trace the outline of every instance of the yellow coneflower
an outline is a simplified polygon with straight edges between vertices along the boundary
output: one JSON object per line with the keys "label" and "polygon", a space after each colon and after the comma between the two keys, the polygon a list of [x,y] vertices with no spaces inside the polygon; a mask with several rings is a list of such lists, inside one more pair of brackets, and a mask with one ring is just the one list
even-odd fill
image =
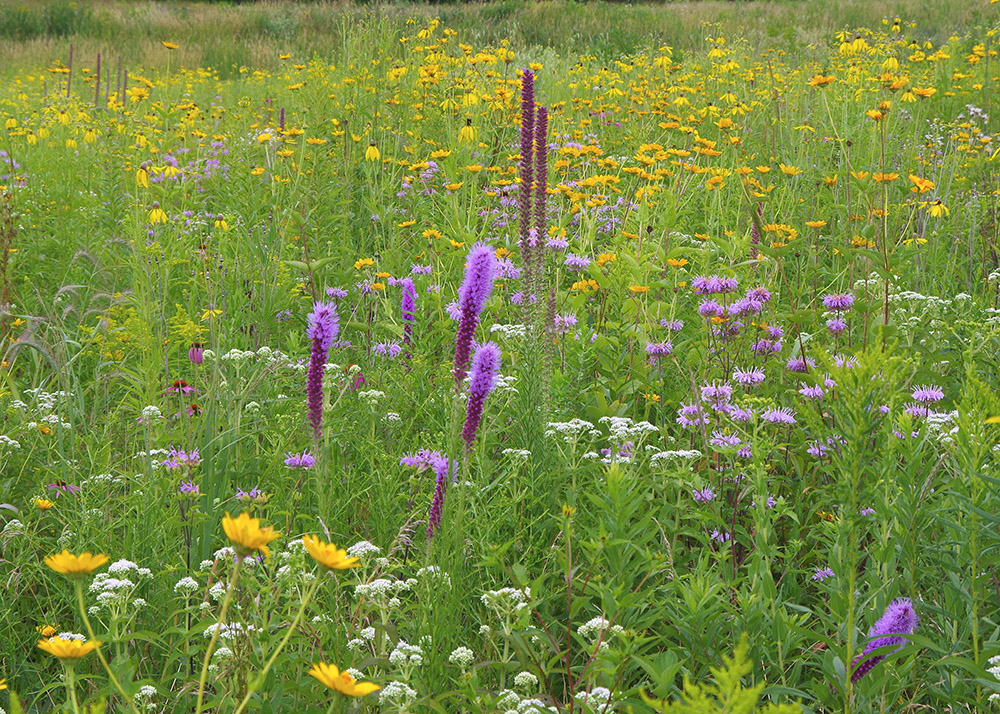
{"label": "yellow coneflower", "polygon": [[244,512],[236,518],[231,517],[227,512],[222,521],[225,533],[233,544],[238,554],[245,556],[255,551],[263,552],[265,558],[269,558],[269,552],[268,544],[282,535],[274,531],[272,526],[262,528],[259,524],[259,519],[250,517],[249,513]]}
{"label": "yellow coneflower", "polygon": [[84,642],[77,639],[64,639],[56,636],[46,639],[40,640],[37,645],[38,648],[60,659],[79,659],[93,651],[103,643],[95,640]]}
{"label": "yellow coneflower", "polygon": [[88,574],[107,563],[109,559],[105,554],[92,555],[89,551],[77,556],[64,549],[61,553],[44,557],[45,564],[57,573],[73,576],[79,576]]}
{"label": "yellow coneflower", "polygon": [[314,535],[304,535],[302,541],[310,555],[320,564],[327,568],[337,570],[357,567],[361,560],[357,557],[348,557],[345,549],[338,549],[335,545],[321,541]]}
{"label": "yellow coneflower", "polygon": [[149,223],[155,225],[161,223],[166,223],[168,220],[167,214],[162,210],[157,202],[154,201],[148,215]]}
{"label": "yellow coneflower", "polygon": [[381,155],[373,140],[369,145],[365,152],[365,160],[369,162],[377,162],[381,160]]}
{"label": "yellow coneflower", "polygon": [[363,682],[355,680],[348,672],[342,672],[335,666],[320,662],[313,666],[307,673],[329,688],[351,697],[362,697],[380,689],[380,686],[370,682]]}
{"label": "yellow coneflower", "polygon": [[476,132],[472,125],[472,119],[467,117],[465,126],[462,127],[459,133],[459,142],[466,143],[474,141],[476,136]]}

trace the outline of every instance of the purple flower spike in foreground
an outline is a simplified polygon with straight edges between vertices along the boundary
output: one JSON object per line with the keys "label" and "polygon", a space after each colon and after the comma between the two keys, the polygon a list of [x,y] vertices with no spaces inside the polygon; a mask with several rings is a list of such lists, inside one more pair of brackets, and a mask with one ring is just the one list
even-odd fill
{"label": "purple flower spike in foreground", "polygon": [[479,426],[486,397],[492,392],[495,386],[501,361],[501,352],[498,346],[492,342],[487,342],[478,349],[473,357],[470,380],[469,396],[466,419],[462,433],[467,449],[471,449]]}
{"label": "purple flower spike in foreground", "polygon": [[887,654],[881,654],[865,659],[872,651],[883,647],[896,646],[896,652],[909,642],[905,636],[913,633],[919,623],[919,619],[909,598],[898,598],[890,603],[884,615],[873,625],[868,634],[869,641],[863,652],[854,659],[851,677],[853,683],[859,680],[885,658]]}
{"label": "purple flower spike in foreground", "polygon": [[321,435],[323,388],[322,382],[329,351],[339,332],[339,318],[333,303],[316,302],[308,318],[307,335],[312,342],[310,360],[307,373],[306,391],[309,419],[313,432],[314,439],[318,441]]}
{"label": "purple flower spike in foreground", "polygon": [[435,490],[429,512],[427,532],[426,533],[428,538],[433,537],[441,525],[444,500],[448,480],[449,460],[442,456],[438,456],[433,465],[436,473]]}
{"label": "purple flower spike in foreground", "polygon": [[404,331],[403,344],[408,345],[412,344],[412,337],[413,325],[415,318],[415,312],[416,292],[412,279],[405,278],[399,282],[402,289],[401,308],[401,316],[404,326]]}
{"label": "purple flower spike in foreground", "polygon": [[464,280],[460,288],[458,304],[460,315],[455,347],[454,370],[456,385],[460,385],[467,373],[473,337],[480,314],[492,291],[496,264],[494,252],[489,246],[480,245],[473,248],[469,253]]}

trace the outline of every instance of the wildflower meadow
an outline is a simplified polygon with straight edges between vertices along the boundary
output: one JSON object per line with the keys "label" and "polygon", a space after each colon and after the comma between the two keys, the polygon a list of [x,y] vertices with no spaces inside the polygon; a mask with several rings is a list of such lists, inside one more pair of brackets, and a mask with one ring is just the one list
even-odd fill
{"label": "wildflower meadow", "polygon": [[862,1],[629,4],[510,1],[437,6],[0,3],[0,667],[0,714],[268,714],[617,714],[1000,712],[1000,2]]}

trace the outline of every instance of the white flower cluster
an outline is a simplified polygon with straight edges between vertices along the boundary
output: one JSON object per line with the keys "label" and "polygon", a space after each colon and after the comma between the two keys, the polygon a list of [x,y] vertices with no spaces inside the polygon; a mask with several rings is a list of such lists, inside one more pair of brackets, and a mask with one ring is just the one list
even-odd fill
{"label": "white flower cluster", "polygon": [[389,656],[389,663],[394,666],[408,671],[423,664],[424,658],[424,653],[422,648],[418,646],[409,644],[401,639]]}
{"label": "white flower cluster", "polygon": [[149,685],[143,685],[133,697],[133,702],[137,708],[152,712],[157,709],[157,705],[150,700],[157,694],[156,688]]}
{"label": "white flower cluster", "polygon": [[522,324],[493,324],[490,329],[491,334],[499,332],[506,338],[524,338],[526,334],[526,327]]}
{"label": "white flower cluster", "polygon": [[410,590],[417,581],[413,579],[407,580],[391,580],[387,578],[379,578],[369,583],[358,584],[355,588],[355,595],[360,598],[364,598],[370,601],[375,608],[381,610],[398,607],[400,604],[399,593]]}
{"label": "white flower cluster", "polygon": [[443,571],[437,566],[432,565],[421,568],[415,573],[416,579],[422,582],[432,584],[438,587],[443,586],[447,588],[451,588],[451,580],[450,576],[447,572]]}
{"label": "white flower cluster", "polygon": [[249,637],[262,631],[254,625],[245,625],[239,622],[232,622],[230,623],[214,623],[205,629],[202,636],[207,639],[211,638],[217,629],[219,629],[219,639],[226,640],[233,640],[242,637]]}
{"label": "white flower cluster", "polygon": [[538,684],[538,677],[531,672],[523,671],[514,676],[513,682],[515,686],[525,690],[533,690],[537,688]]}
{"label": "white flower cluster", "polygon": [[13,450],[17,450],[21,448],[20,443],[16,440],[9,437],[5,435],[0,435],[0,446],[4,446]]}
{"label": "white flower cluster", "polygon": [[142,423],[147,424],[155,423],[160,421],[164,418],[161,411],[156,405],[148,405],[141,410],[141,418]]}
{"label": "white flower cluster", "polygon": [[[994,676],[996,679],[1000,680],[1000,655],[997,655],[989,658],[988,662],[991,666],[987,670],[987,672]],[[992,704],[1000,703],[1000,693],[992,693],[987,700]]]}
{"label": "white flower cluster", "polygon": [[605,424],[608,428],[612,439],[616,441],[623,442],[628,440],[641,438],[649,433],[658,432],[659,428],[646,421],[635,422],[627,417],[616,417],[607,416],[599,418],[599,423]]}
{"label": "white flower cluster", "polygon": [[385,397],[385,392],[373,389],[369,390],[361,391],[357,393],[359,398],[370,406],[374,406],[377,402]]}
{"label": "white flower cluster", "polygon": [[698,450],[669,450],[656,453],[651,456],[651,460],[654,465],[662,461],[691,460],[697,459],[702,457],[702,453]]}
{"label": "white flower cluster", "polygon": [[4,525],[2,535],[10,537],[16,535],[23,535],[23,529],[24,527],[22,522],[16,519],[12,519]]}
{"label": "white flower cluster", "polygon": [[598,616],[591,619],[579,627],[577,631],[581,636],[591,641],[595,641],[599,638],[606,640],[608,633],[619,635],[623,633],[624,629],[618,625],[611,626],[609,621],[602,616]]}
{"label": "white flower cluster", "polygon": [[502,450],[502,455],[510,457],[513,461],[517,461],[526,462],[530,457],[532,453],[528,450],[507,448]]}
{"label": "white flower cluster", "polygon": [[173,589],[175,593],[183,597],[188,597],[198,590],[200,586],[196,580],[192,577],[188,576],[180,579],[175,585]]}
{"label": "white flower cluster", "polygon": [[123,615],[126,607],[134,611],[146,605],[145,600],[133,597],[137,586],[136,581],[151,578],[151,571],[146,568],[140,568],[133,562],[126,560],[120,560],[110,565],[107,572],[95,575],[89,587],[89,592],[96,594],[97,606],[90,611],[107,610],[117,617]]}
{"label": "white flower cluster", "polygon": [[469,647],[461,646],[452,651],[449,657],[449,662],[464,669],[469,667],[475,660],[474,652]]}
{"label": "white flower cluster", "polygon": [[495,389],[498,393],[517,394],[518,390],[513,386],[517,380],[517,377],[513,375],[507,376],[501,374],[497,376]]}
{"label": "white flower cluster", "polygon": [[417,692],[405,683],[397,680],[394,680],[383,686],[379,693],[379,698],[380,704],[394,707],[401,711],[408,710],[417,698]]}
{"label": "white flower cluster", "polygon": [[360,541],[350,546],[346,549],[348,556],[363,558],[367,556],[381,553],[381,548],[367,541]]}
{"label": "white flower cluster", "polygon": [[603,712],[609,710],[608,703],[611,698],[611,691],[604,687],[596,687],[588,691],[581,691],[576,693],[575,699],[585,707],[589,708],[594,711]]}
{"label": "white flower cluster", "polygon": [[364,647],[373,641],[376,633],[374,627],[366,627],[359,632],[359,637],[350,640],[347,644],[347,648],[352,651],[358,650]]}
{"label": "white flower cluster", "polygon": [[530,598],[530,588],[519,589],[507,587],[498,590],[488,591],[481,596],[482,603],[493,611],[502,620],[508,617],[517,615],[528,606],[527,602]]}
{"label": "white flower cluster", "polygon": [[593,423],[579,418],[574,418],[566,422],[550,422],[546,424],[546,428],[544,435],[551,438],[558,438],[567,443],[571,443],[579,440],[585,436],[591,439],[596,438],[600,436],[600,432],[595,429]]}

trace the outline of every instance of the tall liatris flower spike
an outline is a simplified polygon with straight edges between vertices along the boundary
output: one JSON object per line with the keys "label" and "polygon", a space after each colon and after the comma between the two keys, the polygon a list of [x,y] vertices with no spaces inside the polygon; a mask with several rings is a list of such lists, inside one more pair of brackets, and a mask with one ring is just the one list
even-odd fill
{"label": "tall liatris flower spike", "polygon": [[520,183],[519,198],[519,238],[521,255],[526,267],[531,264],[530,232],[531,226],[531,191],[533,179],[533,152],[535,136],[534,75],[530,70],[524,69],[522,77],[521,126],[519,172]]}
{"label": "tall liatris flower spike", "polygon": [[494,251],[488,246],[481,245],[473,248],[469,253],[464,280],[459,291],[459,303],[460,317],[456,340],[454,363],[454,372],[456,385],[460,385],[467,372],[473,338],[480,314],[493,289],[493,282],[496,266]]}
{"label": "tall liatris flower spike", "polygon": [[45,562],[53,571],[73,577],[84,577],[108,562],[109,558],[105,554],[92,555],[89,551],[79,555],[75,555],[64,549],[61,553],[44,557]]}
{"label": "tall liatris flower spike", "polygon": [[223,527],[227,536],[233,544],[238,554],[245,557],[255,550],[263,553],[265,558],[269,558],[269,552],[268,543],[282,535],[269,526],[262,529],[259,524],[259,519],[250,517],[245,511],[236,518],[232,518],[228,512],[223,519]]}
{"label": "tall liatris flower spike", "polygon": [[399,282],[402,289],[401,306],[401,316],[404,327],[403,343],[406,345],[412,344],[412,338],[413,326],[415,319],[415,312],[416,292],[412,279],[405,278]]}
{"label": "tall liatris flower spike", "polygon": [[308,318],[307,336],[312,340],[310,360],[307,373],[306,391],[309,420],[312,427],[314,439],[319,441],[321,434],[323,391],[323,377],[328,354],[334,340],[339,332],[339,318],[333,303],[316,302]]}
{"label": "tall liatris flower spike", "polygon": [[362,697],[380,689],[380,686],[370,682],[359,682],[346,671],[342,672],[335,666],[320,662],[311,668],[308,673],[329,688],[351,697]]}
{"label": "tall liatris flower spike", "polygon": [[434,495],[429,510],[428,525],[426,534],[428,538],[432,538],[440,527],[443,513],[443,507],[447,485],[449,466],[449,460],[444,457],[440,457],[432,463],[436,474]]}
{"label": "tall liatris flower spike", "polygon": [[473,357],[470,378],[469,395],[466,418],[462,433],[462,437],[466,444],[466,449],[471,449],[479,426],[486,397],[492,392],[495,386],[501,362],[501,350],[494,342],[487,342],[478,349]]}
{"label": "tall liatris flower spike", "polygon": [[918,625],[919,619],[909,598],[898,598],[890,603],[884,614],[872,627],[868,633],[869,640],[863,652],[854,659],[851,678],[855,683],[871,670],[886,657],[886,654],[881,654],[865,659],[871,652],[877,649],[890,646],[896,646],[895,652],[909,642],[904,635],[912,634]]}

